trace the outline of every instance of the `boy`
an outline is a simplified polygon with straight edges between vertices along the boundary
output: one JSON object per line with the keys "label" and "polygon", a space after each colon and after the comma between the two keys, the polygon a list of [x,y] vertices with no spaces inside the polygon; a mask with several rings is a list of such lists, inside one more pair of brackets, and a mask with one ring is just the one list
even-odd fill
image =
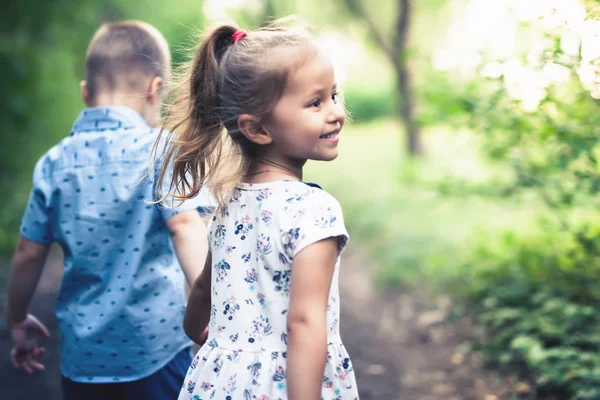
{"label": "boy", "polygon": [[209,204],[209,198],[205,193],[175,209],[151,203],[156,197],[155,176],[147,172],[160,115],[164,84],[170,72],[170,55],[167,42],[155,28],[138,20],[103,25],[95,34],[89,46],[85,62],[86,80],[81,83],[82,98],[87,106],[76,121],[71,134],[41,158],[35,168],[32,193],[21,225],[21,236],[13,258],[9,285],[8,324],[15,342],[11,355],[14,366],[30,373],[45,369],[37,360],[44,350],[36,345],[37,336],[48,337],[48,330],[34,317],[26,313],[51,244],[56,241],[64,251],[64,275],[57,301],[56,313],[59,324],[63,395],[65,399],[171,399],[177,396],[191,360],[190,343],[181,327],[185,304],[184,279],[191,283],[200,274],[207,253],[206,228],[198,211]]}

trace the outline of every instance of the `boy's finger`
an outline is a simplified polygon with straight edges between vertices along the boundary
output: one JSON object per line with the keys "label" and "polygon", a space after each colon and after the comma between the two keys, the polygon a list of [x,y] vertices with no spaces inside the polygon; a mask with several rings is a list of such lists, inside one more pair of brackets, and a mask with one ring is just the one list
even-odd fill
{"label": "boy's finger", "polygon": [[31,355],[30,353],[24,351],[20,351],[17,349],[13,349],[11,352],[11,359],[13,362],[13,366],[18,369],[22,368],[24,363],[25,363],[30,359]]}
{"label": "boy's finger", "polygon": [[19,363],[17,360],[16,354],[16,350],[13,348],[10,355],[11,361],[14,368],[19,369]]}
{"label": "boy's finger", "polygon": [[35,370],[38,371],[43,371],[45,370],[45,366],[41,363],[37,361],[33,360],[31,360],[29,365]]}
{"label": "boy's finger", "polygon": [[35,321],[37,325],[39,332],[40,336],[47,339],[48,338],[50,337],[50,333],[46,326],[38,320],[36,319]]}
{"label": "boy's finger", "polygon": [[33,369],[30,367],[30,363],[29,360],[25,360],[21,362],[21,366],[27,373],[31,375],[33,373]]}

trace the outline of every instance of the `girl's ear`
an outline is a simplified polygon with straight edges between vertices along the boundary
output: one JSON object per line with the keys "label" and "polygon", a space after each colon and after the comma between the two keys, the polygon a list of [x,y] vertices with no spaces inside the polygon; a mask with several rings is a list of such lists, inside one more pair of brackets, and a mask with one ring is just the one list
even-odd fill
{"label": "girl's ear", "polygon": [[257,118],[249,114],[242,114],[238,119],[238,128],[243,135],[249,140],[254,143],[261,145],[266,145],[272,143],[272,138],[270,134],[264,129],[262,125]]}

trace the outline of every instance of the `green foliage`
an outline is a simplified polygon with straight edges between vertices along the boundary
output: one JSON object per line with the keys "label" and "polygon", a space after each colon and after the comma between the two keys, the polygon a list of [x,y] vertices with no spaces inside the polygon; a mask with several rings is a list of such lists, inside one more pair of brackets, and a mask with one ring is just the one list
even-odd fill
{"label": "green foliage", "polygon": [[319,184],[337,198],[342,205],[346,224],[351,235],[352,248],[364,253],[369,257],[372,273],[377,282],[389,288],[417,283],[431,286],[462,273],[456,267],[460,252],[477,227],[483,224],[491,228],[505,229],[509,226],[528,226],[530,210],[517,203],[505,202],[500,204],[494,199],[470,197],[441,196],[434,184],[445,174],[467,175],[472,179],[479,179],[474,174],[484,168],[475,157],[474,147],[468,138],[458,141],[455,133],[439,128],[423,131],[428,151],[423,160],[411,160],[401,151],[402,129],[394,118],[361,124],[349,121],[342,132],[339,157],[333,162],[309,162],[305,171],[305,180]]}
{"label": "green foliage", "polygon": [[429,70],[425,70],[420,73],[422,75],[417,88],[418,102],[420,106],[418,116],[420,124],[424,126],[433,126],[443,124],[447,124],[455,127],[459,127],[470,124],[471,115],[478,106],[478,102],[481,97],[482,86],[478,82],[472,81],[458,81],[447,74],[442,74]]}
{"label": "green foliage", "polygon": [[351,86],[344,91],[344,99],[347,108],[353,120],[358,123],[363,122],[370,122],[380,118],[393,117],[397,112],[397,108],[395,98],[394,86],[388,86],[377,91],[355,86]]}
{"label": "green foliage", "polygon": [[30,0],[13,4],[2,11],[5,21],[0,39],[0,73],[3,77],[0,93],[3,106],[0,112],[0,139],[4,145],[0,147],[0,183],[5,190],[5,205],[0,212],[0,253],[11,250],[18,235],[17,228],[31,184],[31,173],[36,159],[52,144],[69,129],[66,119],[75,117],[69,107],[77,90],[77,82],[68,80],[75,66],[71,54],[71,46],[78,45],[78,38],[62,35],[57,24],[53,22],[57,19],[69,26],[80,17],[80,2],[71,1],[61,2],[55,1],[39,2]]}
{"label": "green foliage", "polygon": [[474,127],[480,132],[484,132],[487,153],[493,158],[500,159],[509,157],[518,180],[514,183],[524,189],[533,188],[543,195],[549,205],[559,208],[597,201],[594,195],[600,191],[600,133],[599,129],[600,115],[596,101],[582,88],[577,80],[573,79],[566,88],[551,88],[539,108],[534,113],[527,113],[511,105],[503,89],[499,89],[495,94],[485,101],[480,102],[473,115]]}
{"label": "green foliage", "polygon": [[592,222],[574,224],[567,231],[561,223],[547,219],[541,221],[541,230],[524,234],[506,233],[495,239],[485,238],[481,240],[464,264],[469,293],[463,293],[471,298],[478,321],[484,328],[481,345],[482,352],[490,362],[512,373],[516,371],[532,381],[534,390],[540,398],[571,399],[598,399],[600,395],[600,326],[600,287],[598,280],[600,269],[600,220],[596,214]]}
{"label": "green foliage", "polygon": [[[547,86],[538,108],[530,109],[511,97],[510,84],[502,76],[497,79],[476,78],[473,83],[478,90],[442,88],[443,92],[454,96],[454,103],[436,90],[426,96],[444,110],[451,109],[450,122],[458,125],[465,124],[478,135],[484,152],[490,159],[511,167],[512,179],[501,184],[494,182],[495,190],[476,190],[479,195],[493,192],[508,197],[520,195],[523,201],[535,199],[544,218],[539,219],[525,232],[508,231],[479,237],[477,243],[462,261],[461,273],[457,280],[461,293],[473,306],[474,314],[484,329],[480,346],[490,362],[529,379],[538,398],[591,400],[600,398],[600,226],[600,216],[597,212],[600,189],[600,113],[597,102],[583,86],[577,74],[578,58],[563,53],[554,34],[548,34],[550,46],[530,66],[544,65],[548,61],[559,63],[570,70],[568,81]],[[461,183],[458,191],[469,192],[469,185]],[[443,188],[448,189],[452,184],[446,181]],[[460,104],[453,109],[448,103]]]}

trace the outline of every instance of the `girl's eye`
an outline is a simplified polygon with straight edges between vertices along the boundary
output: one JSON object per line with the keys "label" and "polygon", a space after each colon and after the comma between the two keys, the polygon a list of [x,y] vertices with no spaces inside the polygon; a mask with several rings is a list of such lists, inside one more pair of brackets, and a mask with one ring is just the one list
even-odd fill
{"label": "girl's eye", "polygon": [[339,92],[334,92],[331,97],[335,104],[336,102],[337,104],[339,93]]}
{"label": "girl's eye", "polygon": [[312,101],[309,105],[309,107],[319,107],[321,105],[321,101],[320,99],[316,99]]}

